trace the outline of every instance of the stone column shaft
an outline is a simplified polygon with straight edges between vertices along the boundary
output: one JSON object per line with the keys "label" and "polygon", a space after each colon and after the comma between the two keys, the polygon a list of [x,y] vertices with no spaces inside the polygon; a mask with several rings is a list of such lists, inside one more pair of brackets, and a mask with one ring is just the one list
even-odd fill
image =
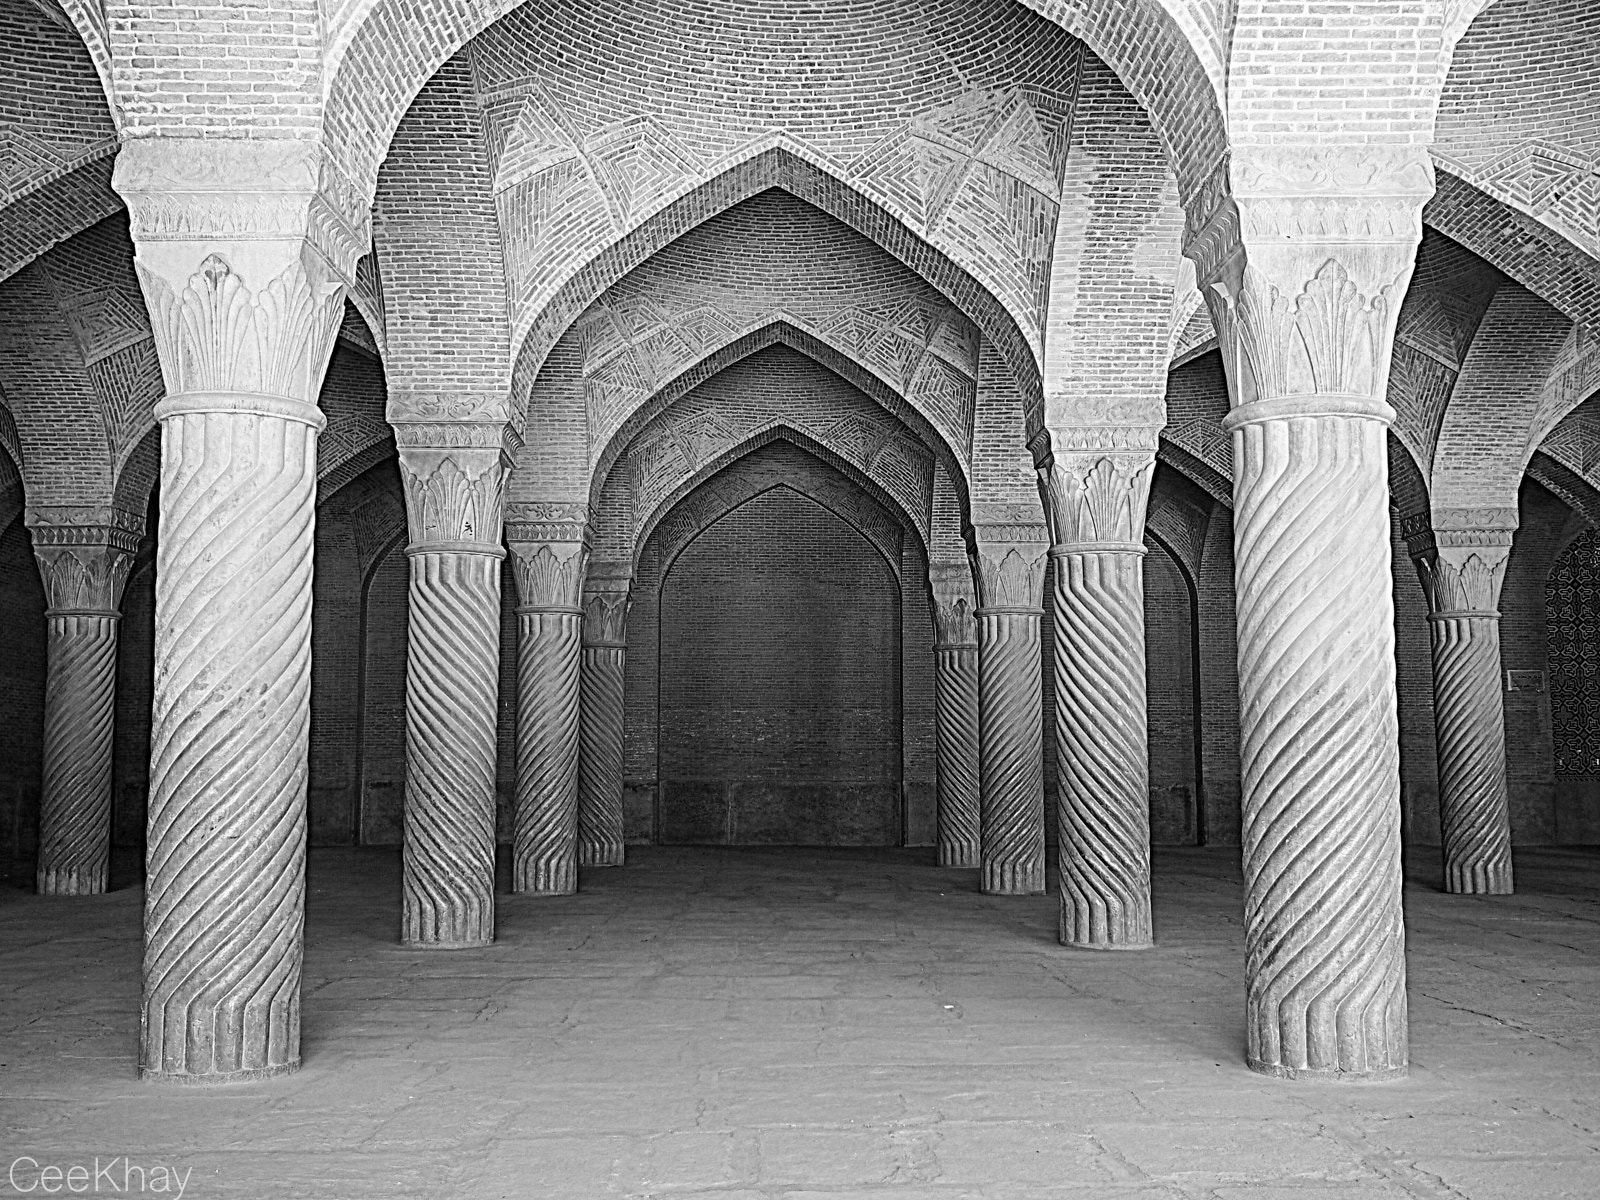
{"label": "stone column shaft", "polygon": [[90,895],[107,890],[112,804],[112,769],[119,603],[143,522],[132,518],[107,526],[63,526],[30,522],[47,598],[47,666],[37,891],[42,895]]}
{"label": "stone column shaft", "polygon": [[141,1071],[179,1081],[249,1079],[293,1070],[298,1064],[305,851],[316,438],[323,421],[315,406],[259,397],[197,396],[171,396],[156,407],[162,426],[161,522],[156,565],[155,681],[147,849],[146,924]]}
{"label": "stone column shaft", "polygon": [[1043,808],[1041,634],[1043,577],[1048,547],[1043,527],[1016,526],[981,532],[977,552],[980,732],[981,852],[980,890],[990,894],[1017,895],[1044,893],[1045,846]]}
{"label": "stone column shaft", "polygon": [[579,864],[589,866],[622,866],[625,860],[623,794],[624,758],[627,576],[596,579],[591,570],[591,582],[585,601],[581,679],[581,732],[577,832]]}
{"label": "stone column shaft", "polygon": [[582,610],[577,603],[587,559],[587,548],[582,542],[533,544],[513,541],[513,563],[519,588],[518,629],[517,776],[513,891],[563,896],[577,891],[577,824]]}
{"label": "stone column shaft", "polygon": [[970,562],[930,563],[930,580],[936,640],[935,647],[937,862],[942,867],[973,868],[981,864],[979,654],[975,596]]}
{"label": "stone column shaft", "polygon": [[1041,478],[1054,532],[1054,650],[1061,903],[1059,935],[1063,944],[1098,949],[1137,949],[1152,945],[1148,760],[1142,535],[1154,460],[1153,431],[1094,431],[1106,449],[1087,452],[1059,451]]}
{"label": "stone column shaft", "polygon": [[1436,531],[1432,544],[1416,560],[1428,599],[1435,688],[1440,814],[1447,893],[1511,895],[1513,886],[1498,612],[1496,608],[1510,547],[1511,529]]}
{"label": "stone column shaft", "polygon": [[1214,179],[1190,199],[1188,246],[1218,331],[1234,407],[1224,423],[1233,440],[1236,597],[1241,715],[1248,1064],[1255,1071],[1287,1077],[1383,1079],[1406,1071],[1407,1033],[1387,440],[1393,410],[1384,402],[1398,312],[1410,280],[1433,176],[1426,150],[1406,145],[1237,145]]}
{"label": "stone column shaft", "polygon": [[397,434],[411,537],[407,676],[402,911],[402,942],[418,948],[458,949],[488,945],[494,938],[494,907],[497,720],[502,548],[500,544],[505,461],[500,424],[397,424]]}

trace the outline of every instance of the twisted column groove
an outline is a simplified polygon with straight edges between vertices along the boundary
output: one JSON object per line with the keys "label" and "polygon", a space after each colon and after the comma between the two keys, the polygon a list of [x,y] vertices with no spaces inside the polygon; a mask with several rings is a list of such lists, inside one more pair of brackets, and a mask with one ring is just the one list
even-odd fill
{"label": "twisted column groove", "polygon": [[582,652],[578,819],[578,854],[580,864],[591,866],[620,866],[624,863],[623,820],[623,748],[625,713],[625,646],[608,644],[584,644]]}
{"label": "twisted column groove", "polygon": [[107,888],[110,839],[113,734],[119,616],[114,613],[51,612],[47,619],[48,650],[37,888],[40,895],[86,895],[103,893]]}
{"label": "twisted column groove", "polygon": [[479,946],[492,942],[494,929],[495,779],[500,601],[500,557],[493,553],[460,549],[436,550],[412,547],[410,556],[402,939],[407,945],[444,948]]}
{"label": "twisted column groove", "polygon": [[1006,895],[1036,894],[1045,891],[1044,864],[1040,614],[1036,612],[979,610],[980,653],[981,769],[981,891]]}
{"label": "twisted column groove", "polygon": [[1066,944],[1105,949],[1141,948],[1152,944],[1147,718],[1141,547],[1056,554],[1054,651],[1061,895],[1060,940]]}
{"label": "twisted column groove", "polygon": [[971,868],[981,865],[979,690],[978,648],[976,644],[936,645],[936,663],[937,859],[939,866]]}
{"label": "twisted column groove", "polygon": [[237,397],[241,411],[210,411],[233,398],[179,396],[156,407],[162,426],[161,532],[157,558],[155,669],[147,856],[141,1072],[147,1076],[211,1082],[279,1074],[298,1065],[304,880],[316,437],[322,421],[314,406],[259,396]]}
{"label": "twisted column groove", "polygon": [[577,890],[577,848],[581,613],[576,607],[566,611],[519,611],[517,758],[517,799],[513,890],[548,895],[571,894]]}
{"label": "twisted column groove", "polygon": [[1370,410],[1270,417],[1235,411],[1228,420],[1234,436],[1236,570],[1241,702],[1248,1065],[1279,1076],[1393,1076],[1405,1072],[1407,1040],[1398,795],[1398,743],[1386,477],[1385,407]]}
{"label": "twisted column groove", "polygon": [[1513,889],[1498,621],[1497,614],[1466,613],[1430,615],[1435,685],[1441,827],[1447,892],[1466,894],[1511,894]]}

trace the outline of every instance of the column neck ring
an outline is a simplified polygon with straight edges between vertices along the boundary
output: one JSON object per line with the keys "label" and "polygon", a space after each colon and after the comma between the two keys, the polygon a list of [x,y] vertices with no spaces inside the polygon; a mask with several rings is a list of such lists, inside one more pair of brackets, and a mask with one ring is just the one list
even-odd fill
{"label": "column neck ring", "polygon": [[320,433],[326,428],[326,418],[317,404],[286,396],[240,391],[194,391],[166,396],[154,406],[154,414],[159,423],[179,416],[212,414],[268,417],[299,422]]}

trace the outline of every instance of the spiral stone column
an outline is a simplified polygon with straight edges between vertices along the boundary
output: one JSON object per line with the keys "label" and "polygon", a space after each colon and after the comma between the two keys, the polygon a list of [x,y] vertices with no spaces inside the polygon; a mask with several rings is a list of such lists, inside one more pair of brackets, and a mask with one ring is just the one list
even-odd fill
{"label": "spiral stone column", "polygon": [[578,788],[580,640],[583,613],[578,603],[589,551],[579,526],[576,540],[560,542],[514,540],[510,544],[518,590],[518,634],[517,761],[513,863],[513,892],[560,896],[577,891],[576,835]]}
{"label": "spiral stone column", "polygon": [[1234,403],[1224,425],[1232,437],[1245,886],[1247,1064],[1258,1072],[1287,1077],[1383,1079],[1405,1074],[1407,1034],[1387,439],[1393,411],[1384,401],[1396,323],[1420,241],[1422,205],[1433,190],[1427,152],[1412,146],[1238,146],[1205,193],[1192,198],[1188,248],[1217,327]]}
{"label": "spiral stone column", "polygon": [[626,620],[631,572],[630,563],[595,563],[590,569],[584,600],[583,642],[580,697],[581,705],[577,839],[579,864],[587,866],[621,866],[624,862],[623,796]]}
{"label": "spiral stone column", "polygon": [[969,561],[947,562],[929,562],[929,577],[935,635],[937,860],[940,867],[977,868],[981,861],[980,754],[978,636],[972,569]]}
{"label": "spiral stone column", "polygon": [[977,527],[976,575],[979,652],[981,853],[980,888],[984,893],[1006,895],[1038,894],[1045,891],[1045,861],[1040,617],[1049,538],[1042,524],[991,524]]}
{"label": "spiral stone column", "polygon": [[[1512,895],[1513,884],[1497,605],[1517,514],[1510,509],[1498,528],[1436,528],[1415,558],[1428,601],[1435,688],[1440,814],[1447,893]],[[1478,517],[1501,514],[1474,513]]]}
{"label": "spiral stone column", "polygon": [[131,141],[119,151],[112,182],[125,201],[166,394],[155,407],[161,445],[140,1071],[147,1078],[184,1082],[248,1080],[288,1072],[299,1065],[313,558],[318,436],[325,423],[316,403],[344,310],[344,286],[369,241],[366,205],[329,186],[318,143],[287,138],[270,142],[155,136]]}
{"label": "spiral stone column", "polygon": [[458,949],[487,945],[494,938],[495,785],[504,478],[508,464],[502,423],[396,423],[396,433],[411,539],[406,551],[410,565],[402,893],[402,942],[418,948]]}
{"label": "spiral stone column", "polygon": [[1143,589],[1143,529],[1154,462],[1155,430],[1101,430],[1088,437],[1061,436],[1075,447],[1057,450],[1041,478],[1054,536],[1054,655],[1061,898],[1060,939],[1063,944],[1096,949],[1138,949],[1152,945],[1147,716]]}
{"label": "spiral stone column", "polygon": [[35,885],[40,895],[91,895],[107,890],[112,804],[112,766],[119,604],[143,526],[143,519],[107,510],[105,525],[52,524],[45,513],[30,512],[28,519],[47,599],[47,662],[39,852]]}

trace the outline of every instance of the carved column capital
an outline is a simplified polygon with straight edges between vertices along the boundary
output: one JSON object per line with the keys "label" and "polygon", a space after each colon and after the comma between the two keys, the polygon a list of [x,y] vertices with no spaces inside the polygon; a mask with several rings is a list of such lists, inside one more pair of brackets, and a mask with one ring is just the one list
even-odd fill
{"label": "carved column capital", "polygon": [[142,533],[143,521],[120,513],[81,513],[108,517],[106,523],[80,524],[49,524],[61,511],[30,510],[26,516],[47,600],[47,615],[119,615],[122,592],[131,571]]}
{"label": "carved column capital", "polygon": [[590,565],[584,589],[583,608],[584,612],[583,643],[586,647],[626,647],[626,619],[630,600],[631,578],[631,563],[626,560],[596,560]]}
{"label": "carved column capital", "polygon": [[964,646],[976,647],[978,643],[976,612],[976,596],[971,562],[965,560],[932,560],[929,564],[929,582],[935,631],[935,650]]}
{"label": "carved column capital", "polygon": [[395,426],[411,541],[407,553],[461,551],[503,556],[504,488],[512,461],[504,425],[497,423],[403,423]]}
{"label": "carved column capital", "polygon": [[1263,145],[1238,147],[1220,163],[1214,177],[1190,199],[1186,247],[1213,315],[1239,412],[1246,418],[1334,413],[1393,419],[1384,397],[1395,328],[1421,236],[1421,211],[1434,189],[1433,167],[1424,147],[1364,145],[1326,146]]}
{"label": "carved column capital", "polygon": [[1498,600],[1518,518],[1516,509],[1441,509],[1434,512],[1430,523],[1412,522],[1408,533],[1407,523],[1402,521],[1402,532],[1416,565],[1429,605],[1431,621],[1463,615],[1497,618]]}
{"label": "carved column capital", "polygon": [[973,563],[979,612],[1013,612],[1042,613],[1044,577],[1050,544],[1049,532],[1042,523],[1022,524],[975,523]]}
{"label": "carved column capital", "polygon": [[581,541],[508,542],[517,585],[518,613],[549,612],[582,613],[580,602],[589,552],[587,542]]}
{"label": "carved column capital", "polygon": [[1053,554],[1094,551],[1119,551],[1143,554],[1144,527],[1155,460],[1154,444],[1146,448],[1094,449],[1054,454],[1049,465],[1039,469],[1040,489],[1054,545]]}

